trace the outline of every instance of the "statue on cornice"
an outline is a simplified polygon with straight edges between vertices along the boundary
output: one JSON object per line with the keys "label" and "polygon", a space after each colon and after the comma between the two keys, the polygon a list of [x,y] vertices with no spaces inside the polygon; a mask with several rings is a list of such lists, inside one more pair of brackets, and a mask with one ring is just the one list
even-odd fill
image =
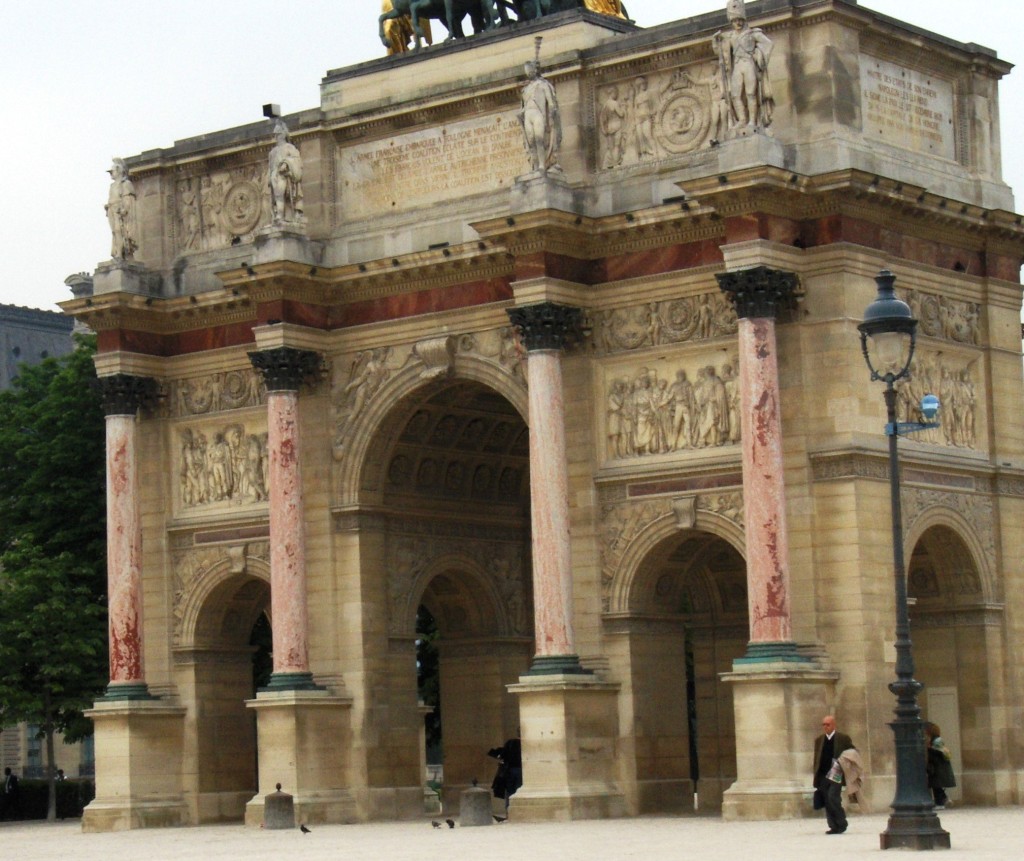
{"label": "statue on cornice", "polygon": [[744,128],[750,131],[763,131],[771,124],[774,101],[767,71],[773,45],[760,28],[752,28],[748,26],[743,0],[729,0],[726,11],[731,30],[717,32],[712,39],[712,46],[718,59],[724,88],[729,95],[730,126],[734,133]]}
{"label": "statue on cornice", "polygon": [[122,158],[114,158],[112,165],[108,172],[111,176],[112,180],[105,209],[112,234],[112,242],[111,257],[116,260],[132,260],[138,247],[136,196],[134,186],[129,177],[126,164]]}
{"label": "statue on cornice", "polygon": [[274,130],[276,142],[269,155],[268,184],[271,203],[272,223],[276,225],[305,223],[302,184],[303,167],[301,154],[295,145],[290,142],[287,125],[278,118]]}
{"label": "statue on cornice", "polygon": [[524,135],[524,141],[533,171],[542,172],[559,169],[558,157],[562,139],[562,129],[556,92],[552,83],[541,75],[539,55],[541,38],[535,37],[536,53],[535,59],[524,64],[528,80],[522,91],[522,109],[518,115]]}

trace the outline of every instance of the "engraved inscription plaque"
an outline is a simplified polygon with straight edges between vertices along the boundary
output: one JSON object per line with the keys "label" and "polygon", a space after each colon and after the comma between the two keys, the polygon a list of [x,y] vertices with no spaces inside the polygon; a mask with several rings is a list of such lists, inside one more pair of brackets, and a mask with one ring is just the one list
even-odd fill
{"label": "engraved inscription plaque", "polygon": [[362,217],[437,203],[457,195],[480,193],[511,186],[515,178],[529,170],[520,127],[513,112],[415,132],[347,148],[340,156],[347,215],[351,217]]}
{"label": "engraved inscription plaque", "polygon": [[861,59],[861,83],[864,135],[868,138],[918,152],[931,154],[951,160],[956,160],[954,125],[954,97],[952,84],[934,76],[864,55]]}

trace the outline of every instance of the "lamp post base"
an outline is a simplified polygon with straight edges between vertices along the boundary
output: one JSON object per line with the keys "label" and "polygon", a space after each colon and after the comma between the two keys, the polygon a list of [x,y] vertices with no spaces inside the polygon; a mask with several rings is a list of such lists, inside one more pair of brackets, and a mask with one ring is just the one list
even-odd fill
{"label": "lamp post base", "polygon": [[902,814],[894,813],[889,819],[887,828],[880,836],[880,846],[881,850],[894,849],[932,850],[937,849],[949,849],[951,846],[949,833],[942,828],[938,818],[933,812],[920,812],[922,813]]}

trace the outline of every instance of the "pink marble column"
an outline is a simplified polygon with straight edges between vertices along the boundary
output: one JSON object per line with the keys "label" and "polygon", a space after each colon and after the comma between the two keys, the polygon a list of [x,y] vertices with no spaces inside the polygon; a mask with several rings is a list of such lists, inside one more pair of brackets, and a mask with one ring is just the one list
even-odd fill
{"label": "pink marble column", "polygon": [[529,674],[584,673],[576,654],[573,626],[572,567],[569,521],[569,496],[561,356],[567,340],[578,332],[581,314],[580,309],[545,303],[511,309],[507,311],[528,352],[527,372],[529,392],[531,516],[536,655]]}
{"label": "pink marble column", "polygon": [[744,508],[751,642],[782,642],[791,640],[791,620],[789,598],[788,542],[778,374],[776,355],[775,322],[770,318],[739,319],[739,376],[743,467]]}
{"label": "pink marble column", "polygon": [[789,558],[775,318],[777,309],[791,303],[796,283],[795,275],[759,267],[718,276],[720,287],[734,299],[738,318],[739,376],[743,469],[744,515],[750,635],[748,660],[786,659],[787,653],[793,653],[789,588]]}
{"label": "pink marble column", "polygon": [[109,663],[110,680],[105,699],[149,699],[144,670],[142,599],[142,533],[138,494],[137,413],[140,406],[153,392],[154,380],[120,374],[99,379],[106,420],[107,550]]}
{"label": "pink marble column", "polygon": [[293,690],[314,688],[308,655],[308,632],[303,501],[298,416],[298,389],[303,379],[315,372],[319,365],[319,355],[286,347],[249,354],[253,366],[263,373],[267,389],[269,510],[273,671],[268,687],[272,690]]}
{"label": "pink marble column", "polygon": [[298,399],[296,391],[268,392],[269,519],[271,543],[270,553],[273,630],[273,672],[278,673],[305,673],[309,671],[308,658],[306,587],[305,574],[304,513],[297,423]]}

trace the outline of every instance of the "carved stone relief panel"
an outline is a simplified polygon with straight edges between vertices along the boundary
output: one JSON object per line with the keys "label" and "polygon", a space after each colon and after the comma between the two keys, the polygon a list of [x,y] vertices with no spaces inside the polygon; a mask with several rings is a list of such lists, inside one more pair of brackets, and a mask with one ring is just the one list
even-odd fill
{"label": "carved stone relief panel", "polygon": [[178,468],[178,499],[182,509],[196,509],[219,505],[242,505],[265,502],[268,497],[267,469],[268,463],[265,421],[260,424],[237,422],[180,427],[176,432]]}
{"label": "carved stone relief panel", "polygon": [[922,442],[968,449],[977,449],[978,402],[973,372],[976,359],[920,351],[915,354],[909,379],[899,385],[898,416],[903,421],[924,421],[919,405],[926,394],[937,394],[941,404],[938,419],[941,427],[914,434],[914,438]]}
{"label": "carved stone relief panel", "polygon": [[[414,533],[404,532],[390,535],[387,544],[385,566],[388,573],[389,633],[399,636],[410,623],[416,608],[410,606],[411,597],[420,595],[426,585],[423,581],[424,575],[435,561],[447,557],[469,558],[488,580],[504,614],[501,633],[508,635],[528,636],[532,630],[529,615],[529,601],[526,581],[528,570],[524,541],[511,542],[481,539],[478,532],[458,535],[446,534],[445,525],[438,524],[433,531],[422,529]],[[441,581],[439,575],[435,590],[443,590],[448,579]],[[457,593],[452,585],[452,596]]]}
{"label": "carved stone relief panel", "polygon": [[228,247],[234,239],[247,237],[261,225],[270,222],[266,187],[266,164],[262,162],[221,169],[178,179],[175,185],[175,224],[176,246],[180,252],[205,251]]}
{"label": "carved stone relief panel", "polygon": [[604,425],[608,459],[622,459],[664,454],[678,451],[734,445],[740,441],[738,361],[735,356],[710,361],[707,356],[696,356],[685,361],[669,362],[662,360],[655,363],[607,370],[605,376],[605,402]]}
{"label": "carved stone relief panel", "polygon": [[173,585],[173,645],[182,645],[182,636],[184,616],[190,597],[211,573],[224,567],[233,573],[245,573],[247,559],[258,559],[269,565],[270,549],[269,542],[263,541],[252,542],[242,545],[222,545],[195,547],[187,540],[173,543],[171,558]]}
{"label": "carved stone relief panel", "polygon": [[702,295],[655,302],[637,306],[599,311],[592,315],[591,323],[595,331],[595,341],[599,350],[610,353],[647,347],[655,347],[733,335],[737,333],[737,321],[734,306],[720,290]]}
{"label": "carved stone relief panel", "polygon": [[726,137],[728,106],[725,102],[719,70],[714,64],[704,65],[607,80],[596,87],[594,110],[598,141],[598,167],[607,170],[684,155]]}
{"label": "carved stone relief panel", "polygon": [[258,406],[265,403],[265,388],[262,376],[251,367],[240,370],[216,373],[201,377],[170,381],[169,386],[169,412],[172,417],[183,417]]}
{"label": "carved stone relief panel", "polygon": [[915,290],[904,290],[904,298],[918,321],[918,333],[934,338],[941,339],[974,346],[979,343],[979,328],[980,304],[959,300]]}
{"label": "carved stone relief panel", "polygon": [[[640,534],[654,522],[666,517],[672,517],[678,528],[681,524],[678,516],[679,498],[667,496],[643,501],[613,501],[613,494],[602,494],[601,521],[602,603],[604,612],[610,612],[613,583],[617,576],[622,576],[621,564],[630,547]],[[695,510],[716,514],[743,528],[743,499],[741,490],[696,495]]]}

